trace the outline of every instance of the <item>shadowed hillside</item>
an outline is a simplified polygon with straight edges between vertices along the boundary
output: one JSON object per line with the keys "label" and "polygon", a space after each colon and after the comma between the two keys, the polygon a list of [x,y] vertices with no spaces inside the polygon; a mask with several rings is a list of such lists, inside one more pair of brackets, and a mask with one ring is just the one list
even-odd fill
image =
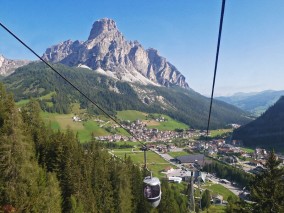
{"label": "shadowed hillside", "polygon": [[279,100],[264,113],[260,117],[246,125],[245,125],[240,128],[235,130],[233,134],[233,139],[242,140],[244,145],[252,147],[260,146],[269,148],[273,148],[277,151],[278,148],[283,148],[284,146],[284,95]]}

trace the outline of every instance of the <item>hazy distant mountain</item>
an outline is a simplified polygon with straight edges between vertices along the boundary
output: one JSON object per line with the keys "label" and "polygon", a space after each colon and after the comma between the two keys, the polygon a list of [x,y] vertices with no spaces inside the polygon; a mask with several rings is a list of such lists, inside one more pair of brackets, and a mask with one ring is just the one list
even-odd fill
{"label": "hazy distant mountain", "polygon": [[14,72],[16,68],[23,66],[29,63],[31,61],[25,60],[13,60],[5,58],[3,55],[0,55],[0,75],[2,76],[6,76]]}
{"label": "hazy distant mountain", "polygon": [[[190,89],[185,89],[177,86],[168,88],[159,86],[145,85],[123,81],[100,74],[88,69],[78,68],[73,68],[60,64],[54,64],[55,68],[68,79],[69,79],[92,99],[110,113],[114,114],[119,110],[126,110],[128,109],[137,110],[149,113],[160,113],[168,115],[173,118],[187,124],[193,128],[200,128],[205,129],[207,123],[210,99],[199,94]],[[34,97],[42,97],[48,94],[52,94],[52,101],[40,98],[40,103],[42,108],[51,112],[70,113],[70,106],[74,103],[80,103],[81,108],[85,108],[89,110],[93,109],[92,113],[98,112],[85,98],[73,89],[42,63],[34,62],[26,66],[18,68],[14,73],[3,80],[8,90],[14,93],[14,96],[17,101]],[[251,121],[247,113],[238,108],[218,100],[214,100],[210,126],[213,128],[220,128],[232,123],[244,124]]]}
{"label": "hazy distant mountain", "polygon": [[172,86],[176,85],[185,88],[189,87],[185,80],[185,77],[169,62],[158,54],[157,50],[151,48],[146,50],[136,41],[132,42],[127,41],[117,27],[115,21],[105,18],[94,22],[94,23],[87,41],[74,41],[68,40],[47,49],[42,57],[51,62],[55,63],[59,62],[72,67],[76,66],[95,70],[99,73],[121,80],[132,82],[138,82],[145,85],[149,84],[154,85]]}
{"label": "hazy distant mountain", "polygon": [[228,97],[216,97],[216,99],[221,100],[225,102],[236,106],[246,111],[248,111],[256,115],[260,115],[262,113],[275,103],[283,94],[284,96],[284,90],[281,91],[267,90],[266,91],[250,93],[238,93]]}
{"label": "hazy distant mountain", "polygon": [[254,147],[258,146],[274,148],[276,152],[279,147],[283,148],[284,146],[284,95],[279,100],[264,113],[259,117],[255,120],[235,130],[233,134],[233,139],[243,141],[244,145]]}

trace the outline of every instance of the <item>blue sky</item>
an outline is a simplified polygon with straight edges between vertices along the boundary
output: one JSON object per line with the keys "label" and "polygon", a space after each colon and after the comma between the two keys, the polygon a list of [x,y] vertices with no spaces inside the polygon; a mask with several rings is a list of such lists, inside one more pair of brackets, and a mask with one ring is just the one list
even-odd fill
{"label": "blue sky", "polygon": [[[52,0],[46,1],[24,0],[3,0],[0,6],[0,21],[14,32],[41,55],[47,47],[68,39],[77,40],[86,40],[94,21],[104,17],[111,18],[115,20],[119,29],[128,40],[137,40],[146,48],[152,47],[158,50],[159,54],[165,57],[185,75],[190,87],[202,94],[209,95],[211,89],[221,5],[221,0],[142,0],[118,0],[96,1],[92,0],[68,1],[64,0],[58,1]],[[228,95],[238,92],[245,92],[260,91],[269,89],[284,90],[284,0],[227,0],[219,60],[219,66],[217,75],[215,95]],[[4,30],[0,29],[0,54],[12,59],[35,59],[35,57],[8,35]]]}

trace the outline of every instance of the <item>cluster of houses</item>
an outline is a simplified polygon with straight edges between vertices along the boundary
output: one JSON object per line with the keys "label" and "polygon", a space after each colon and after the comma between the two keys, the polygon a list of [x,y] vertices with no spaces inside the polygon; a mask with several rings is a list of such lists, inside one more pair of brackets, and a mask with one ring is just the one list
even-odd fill
{"label": "cluster of houses", "polygon": [[170,142],[173,140],[171,139],[179,138],[183,138],[185,139],[190,138],[194,136],[192,131],[188,130],[180,132],[167,130],[169,131],[161,131],[155,128],[147,128],[147,125],[139,120],[134,121],[136,122],[129,123],[131,124],[125,127],[138,138],[144,141],[149,142]]}
{"label": "cluster of houses", "polygon": [[165,122],[167,120],[163,117],[159,117],[155,119],[156,121],[161,122]]}
{"label": "cluster of houses", "polygon": [[197,152],[201,151],[206,150],[206,154],[207,152],[209,156],[220,155],[225,155],[223,154],[230,155],[238,154],[240,155],[244,153],[246,153],[238,147],[236,147],[230,144],[226,144],[226,141],[223,139],[215,139],[217,140],[212,140],[207,142],[203,141],[190,141],[188,144],[188,149],[193,152]]}
{"label": "cluster of houses", "polygon": [[[268,154],[265,149],[256,148],[254,153],[248,153],[238,147],[238,141],[232,141],[232,144],[228,144],[224,139],[217,139],[211,140],[207,142],[203,141],[197,141],[192,139],[195,137],[204,136],[206,135],[206,131],[190,129],[182,131],[161,131],[155,128],[148,128],[146,124],[140,120],[137,120],[133,122],[128,121],[122,125],[137,138],[142,141],[149,142],[154,142],[156,143],[152,143],[152,148],[156,148],[160,153],[166,153],[171,150],[173,145],[163,145],[156,142],[172,142],[173,139],[179,138],[188,139],[187,147],[183,147],[192,152],[198,152],[206,150],[206,152],[209,156],[216,157],[220,160],[226,163],[233,164],[237,164],[241,162],[241,159],[248,159],[250,160],[246,163],[251,167],[248,169],[243,168],[243,164],[239,164],[246,172],[257,173],[263,170],[266,160]],[[136,141],[136,139],[131,136],[125,136],[117,134],[112,134],[105,136],[100,136],[96,137],[97,140],[102,141],[112,142],[125,141]],[[160,117],[155,120],[159,122],[163,122],[166,120],[164,117]],[[78,116],[74,116],[72,119],[77,122],[82,121]],[[180,162],[183,163],[184,158],[180,158]],[[117,129],[117,125],[112,127]],[[237,127],[237,125],[232,125],[233,127]]]}
{"label": "cluster of houses", "polygon": [[[204,155],[200,154],[192,154],[194,155],[189,155],[177,157],[174,160],[178,163],[182,164],[184,168],[173,169],[172,167],[168,168],[165,169],[163,173],[165,174],[169,182],[181,183],[181,181],[186,181],[186,182],[190,181],[191,178],[193,178],[193,187],[197,189],[197,188],[200,189],[199,185],[202,183],[205,183],[207,174],[208,173],[202,172],[195,167],[199,167],[196,165],[202,165],[204,162]],[[217,205],[226,205],[228,202],[223,199],[223,196],[215,193],[212,193],[211,198],[211,203]],[[201,189],[201,191],[203,190],[205,189]]]}
{"label": "cluster of houses", "polygon": [[128,141],[135,141],[135,139],[131,137],[119,135],[117,134],[113,134],[115,135],[99,136],[95,137],[96,140],[100,141],[111,142]]}
{"label": "cluster of houses", "polygon": [[72,117],[73,122],[81,122],[82,120],[79,116],[75,115]]}
{"label": "cluster of houses", "polygon": [[[247,172],[253,173],[255,174],[263,171],[267,159],[268,153],[265,149],[256,148],[254,153],[248,153],[239,147],[236,147],[230,144],[225,143],[225,140],[221,139],[213,140],[207,142],[201,141],[192,141],[188,142],[188,147],[184,148],[191,152],[197,153],[205,150],[208,155],[219,160],[232,165],[237,166],[243,169]],[[197,165],[202,165],[204,160],[201,154],[191,154],[191,155],[175,158],[176,162],[184,165],[191,169],[192,169],[191,165],[194,163],[197,163]],[[176,148],[175,146],[168,144],[169,145],[157,144],[157,145],[153,144],[148,147],[153,148],[157,150],[158,152],[162,153],[166,153],[171,151],[171,150]],[[194,158],[194,162],[190,162],[193,160]],[[243,159],[249,159],[247,160],[241,160]]]}
{"label": "cluster of houses", "polygon": [[[188,129],[190,130],[180,131],[161,131],[155,128],[147,128],[147,125],[141,121],[137,120],[133,122],[127,122],[123,126],[131,132],[137,138],[142,141],[151,142],[171,142],[173,139],[178,138],[188,139],[194,137],[198,136],[205,135],[205,131],[196,130]],[[95,138],[98,139],[96,140],[113,142],[118,141],[136,141],[136,139],[132,137],[121,136],[117,135],[110,135],[106,136],[101,136]],[[159,121],[162,122],[164,118],[162,116]]]}

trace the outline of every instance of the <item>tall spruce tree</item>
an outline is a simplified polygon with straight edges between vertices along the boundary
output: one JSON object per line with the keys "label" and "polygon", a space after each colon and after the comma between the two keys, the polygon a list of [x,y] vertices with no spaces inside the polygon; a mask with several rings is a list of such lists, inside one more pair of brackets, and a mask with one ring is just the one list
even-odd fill
{"label": "tall spruce tree", "polygon": [[202,195],[201,202],[201,207],[204,211],[204,209],[208,209],[210,207],[211,203],[211,194],[209,190],[207,188]]}
{"label": "tall spruce tree", "polygon": [[162,195],[161,202],[158,207],[157,209],[162,213],[162,212],[165,213],[179,212],[179,208],[178,204],[175,199],[174,194],[174,193],[171,189],[169,184],[167,181],[163,181],[162,184]]}
{"label": "tall spruce tree", "polygon": [[274,152],[273,150],[269,155],[267,162],[265,166],[266,170],[260,174],[256,175],[256,176],[251,186],[251,199],[255,202],[253,206],[253,211],[258,213],[263,212],[284,212],[284,179],[283,181],[284,173],[284,168],[280,166],[280,162]]}

